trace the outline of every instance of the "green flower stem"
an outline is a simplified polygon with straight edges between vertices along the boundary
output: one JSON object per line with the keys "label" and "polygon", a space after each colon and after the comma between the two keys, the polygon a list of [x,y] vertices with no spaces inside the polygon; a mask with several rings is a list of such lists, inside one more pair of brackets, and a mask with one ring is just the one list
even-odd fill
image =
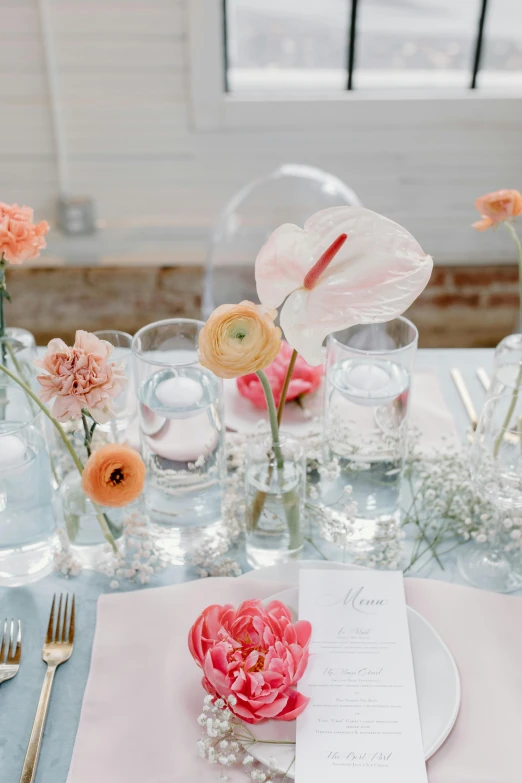
{"label": "green flower stem", "polygon": [[[59,434],[72,459],[81,476],[83,472],[83,466],[60,423],[52,416],[47,408],[44,404],[30,388],[27,384],[26,384],[6,367],[0,363],[0,370],[18,384],[43,412],[51,422]],[[112,548],[115,553],[119,552],[103,513],[97,504],[93,503],[97,518],[105,538]]]}
{"label": "green flower stem", "polygon": [[511,235],[513,239],[517,251],[519,270],[519,315],[520,321],[519,326],[522,331],[522,246],[516,231],[512,223],[506,221],[503,224]]}
{"label": "green flower stem", "polygon": [[[282,477],[284,470],[284,458],[281,450],[277,412],[271,387],[265,372],[260,369],[257,373],[264,390],[268,410],[272,436],[272,444],[278,471]],[[299,523],[300,505],[299,500],[294,491],[286,492],[283,499],[283,506],[288,525],[290,538],[289,549],[295,549],[302,544],[299,533]],[[253,527],[255,528],[263,510],[266,499],[266,493],[259,491],[253,503],[252,515]],[[268,478],[269,483],[272,475],[272,465],[269,465]]]}
{"label": "green flower stem", "polygon": [[90,457],[92,452],[91,443],[91,434],[89,424],[88,424],[86,415],[82,411],[82,420],[84,432],[84,443],[87,453],[88,457]]}
{"label": "green flower stem", "polygon": [[270,424],[274,451],[279,469],[282,469],[284,462],[280,446],[278,421],[276,408],[272,390],[268,378],[263,370],[259,370],[256,374],[262,384],[267,404]]}
{"label": "green flower stem", "polygon": [[1,348],[0,361],[4,366],[6,363],[6,348],[3,339],[5,336],[5,323],[4,302],[4,298],[6,298],[7,290],[5,280],[5,273],[6,263],[4,256],[4,252],[0,257],[0,332]]}
{"label": "green flower stem", "polygon": [[285,378],[281,393],[277,414],[277,419],[278,425],[280,425],[286,400],[288,389],[295,365],[299,353],[294,348],[293,350],[290,361]]}
{"label": "green flower stem", "polygon": [[[522,364],[521,362],[517,375],[509,407],[502,427],[494,443],[494,457],[497,458],[498,454],[505,432],[508,428],[512,416],[519,396],[519,391],[522,380]],[[504,225],[511,235],[514,241],[517,252],[519,268],[519,318],[520,320],[519,327],[522,331],[522,247],[516,231],[513,225],[508,222],[504,222]]]}

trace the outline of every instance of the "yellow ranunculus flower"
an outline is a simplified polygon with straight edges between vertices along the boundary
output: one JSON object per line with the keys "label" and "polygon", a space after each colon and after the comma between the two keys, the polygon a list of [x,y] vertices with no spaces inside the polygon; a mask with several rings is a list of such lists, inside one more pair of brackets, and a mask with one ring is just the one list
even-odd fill
{"label": "yellow ranunculus flower", "polygon": [[279,351],[281,343],[281,330],[273,324],[278,311],[244,300],[241,304],[219,306],[210,316],[199,336],[199,362],[218,376],[227,379],[242,376],[265,368],[274,360]]}

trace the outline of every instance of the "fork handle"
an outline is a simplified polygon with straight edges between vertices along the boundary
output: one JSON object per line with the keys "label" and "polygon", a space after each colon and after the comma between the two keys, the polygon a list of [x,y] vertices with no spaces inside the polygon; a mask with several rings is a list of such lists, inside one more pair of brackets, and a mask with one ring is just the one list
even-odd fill
{"label": "fork handle", "polygon": [[20,779],[20,783],[33,783],[35,776],[43,735],[54,677],[56,670],[56,666],[48,665],[43,684],[32,730],[24,763]]}

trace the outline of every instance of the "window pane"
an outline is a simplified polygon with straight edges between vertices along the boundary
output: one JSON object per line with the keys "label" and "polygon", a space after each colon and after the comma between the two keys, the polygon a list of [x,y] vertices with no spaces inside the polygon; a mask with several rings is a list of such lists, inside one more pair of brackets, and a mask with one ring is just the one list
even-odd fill
{"label": "window pane", "polygon": [[489,0],[486,18],[482,61],[478,79],[478,87],[511,87],[520,89],[522,85],[522,4],[521,0]]}
{"label": "window pane", "polygon": [[345,90],[347,83],[347,53],[349,0],[226,0],[227,19],[228,81],[230,91],[275,90],[321,91],[328,90]]}
{"label": "window pane", "polygon": [[376,88],[461,88],[470,86],[475,43],[481,6],[481,0],[360,0],[357,27],[356,64],[354,84],[357,89]]}

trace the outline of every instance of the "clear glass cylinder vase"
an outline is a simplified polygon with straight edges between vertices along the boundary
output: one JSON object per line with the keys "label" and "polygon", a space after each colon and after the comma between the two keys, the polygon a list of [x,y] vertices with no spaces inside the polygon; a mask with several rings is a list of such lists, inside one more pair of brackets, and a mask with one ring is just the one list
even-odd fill
{"label": "clear glass cylinder vase", "polygon": [[302,445],[296,440],[281,436],[279,444],[274,444],[269,436],[263,435],[249,441],[245,474],[246,514],[246,558],[251,567],[258,568],[297,559],[301,556],[304,540],[304,508],[306,473],[306,463]]}
{"label": "clear glass cylinder vase", "polygon": [[[36,369],[34,366],[34,362],[37,356],[35,339],[33,334],[27,330],[19,327],[8,327],[6,331],[5,335],[0,337],[0,362],[24,382],[31,387],[36,387]],[[9,377],[4,374],[0,379],[0,384],[5,385],[15,383]]]}
{"label": "clear glass cylinder vase", "polygon": [[222,381],[199,364],[197,353],[198,336],[205,323],[188,319],[172,319],[149,324],[135,335],[132,345],[138,403],[141,450],[147,469],[144,499],[157,543],[173,563],[187,563],[201,546],[209,546],[222,535],[222,496],[225,471],[224,430]]}
{"label": "clear glass cylinder vase", "polygon": [[320,485],[321,500],[331,513],[335,540],[326,531],[323,536],[345,550],[352,550],[358,555],[381,546],[397,535],[400,518],[401,489],[405,452],[411,381],[418,337],[417,329],[410,321],[401,317],[385,323],[355,326],[329,336],[328,344],[324,422],[327,457],[338,468],[327,473]]}
{"label": "clear glass cylinder vase", "polygon": [[522,334],[516,333],[507,336],[500,341],[495,350],[493,372],[488,392],[488,400],[503,393],[507,389],[521,388],[522,382]]}
{"label": "clear glass cylinder vase", "polygon": [[81,483],[81,477],[78,470],[74,469],[66,474],[60,485],[59,494],[61,502],[63,518],[72,553],[85,569],[97,569],[111,554],[101,529],[98,514],[102,513],[115,541],[121,538],[123,526],[123,510],[116,508],[96,507],[84,494]]}
{"label": "clear glass cylinder vase", "polygon": [[42,420],[43,415],[21,388],[14,384],[0,387],[0,585],[13,586],[27,584],[43,577],[52,569],[53,548],[56,542],[56,530],[50,460],[44,435]]}

